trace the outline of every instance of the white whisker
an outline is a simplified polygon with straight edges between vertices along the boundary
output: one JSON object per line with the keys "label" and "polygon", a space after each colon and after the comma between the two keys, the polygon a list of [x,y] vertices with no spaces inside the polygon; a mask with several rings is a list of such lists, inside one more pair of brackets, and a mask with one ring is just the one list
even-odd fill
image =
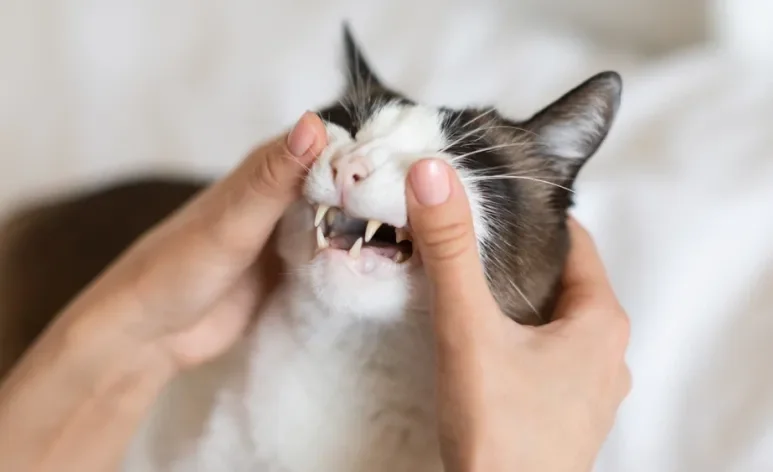
{"label": "white whisker", "polygon": [[575,193],[574,190],[558,184],[554,182],[552,182],[538,178],[526,176],[516,175],[501,175],[499,176],[484,176],[466,177],[462,179],[466,182],[479,182],[491,180],[505,180],[509,179],[518,180],[527,180],[542,183],[556,187],[567,191],[571,193]]}
{"label": "white whisker", "polygon": [[451,162],[456,162],[466,158],[470,156],[490,151],[499,149],[503,149],[513,147],[522,147],[529,143],[523,142],[514,142],[512,143],[508,143],[495,145],[480,149],[456,156],[451,159]]}
{"label": "white whisker", "polygon": [[535,314],[539,316],[539,312],[538,311],[532,303],[525,295],[524,293],[516,283],[511,279],[508,280],[512,286],[519,294],[529,306],[533,312]]}

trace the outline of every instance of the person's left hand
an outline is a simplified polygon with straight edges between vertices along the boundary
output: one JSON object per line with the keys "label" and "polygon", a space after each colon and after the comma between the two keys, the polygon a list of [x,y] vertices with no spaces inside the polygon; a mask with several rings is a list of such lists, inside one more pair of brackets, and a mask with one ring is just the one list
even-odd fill
{"label": "person's left hand", "polygon": [[291,132],[260,147],[251,153],[235,171],[200,194],[175,214],[145,235],[68,307],[60,318],[68,318],[76,339],[93,339],[97,332],[105,338],[104,342],[136,342],[157,347],[174,362],[176,368],[185,368],[207,361],[228,349],[241,335],[258,305],[277,280],[279,262],[273,252],[266,247],[276,224],[287,207],[300,197],[300,184],[308,168],[327,143],[326,129],[318,115],[309,112],[303,115]]}

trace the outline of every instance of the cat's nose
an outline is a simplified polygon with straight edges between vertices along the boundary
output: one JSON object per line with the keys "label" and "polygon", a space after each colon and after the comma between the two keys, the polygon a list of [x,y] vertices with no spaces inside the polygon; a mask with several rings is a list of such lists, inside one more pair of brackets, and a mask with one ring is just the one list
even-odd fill
{"label": "cat's nose", "polygon": [[370,174],[370,167],[366,159],[360,156],[352,156],[352,157],[337,160],[331,163],[334,181],[339,188],[345,188],[356,184],[367,178]]}

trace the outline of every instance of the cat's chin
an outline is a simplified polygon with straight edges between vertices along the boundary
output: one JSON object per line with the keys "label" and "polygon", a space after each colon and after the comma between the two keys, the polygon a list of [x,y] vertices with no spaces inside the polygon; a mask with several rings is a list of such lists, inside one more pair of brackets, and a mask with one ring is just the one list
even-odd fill
{"label": "cat's chin", "polygon": [[416,306],[422,291],[417,291],[418,287],[423,287],[423,273],[416,263],[397,263],[381,255],[376,251],[366,247],[362,249],[359,257],[354,258],[345,251],[336,249],[326,249],[316,252],[315,256],[303,267],[293,271],[297,278],[296,282],[307,288],[326,310],[339,316],[351,316],[362,319],[394,320],[402,317],[409,308]]}
{"label": "cat's chin", "polygon": [[333,276],[340,272],[344,272],[338,277],[346,277],[346,270],[354,277],[363,277],[370,279],[370,283],[385,281],[396,278],[407,277],[415,265],[413,258],[405,262],[397,262],[393,258],[385,256],[380,249],[365,246],[361,249],[356,257],[352,256],[350,252],[341,249],[329,248],[318,251],[311,264],[320,265]]}

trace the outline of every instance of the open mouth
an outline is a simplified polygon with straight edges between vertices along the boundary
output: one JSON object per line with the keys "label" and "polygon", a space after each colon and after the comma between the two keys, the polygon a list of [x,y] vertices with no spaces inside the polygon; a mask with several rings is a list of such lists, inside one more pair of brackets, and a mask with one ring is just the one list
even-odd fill
{"label": "open mouth", "polygon": [[316,229],[316,240],[318,250],[332,248],[347,251],[351,258],[359,258],[362,248],[366,247],[378,254],[399,264],[409,261],[413,254],[412,235],[404,228],[399,228],[374,220],[362,220],[349,217],[339,209],[320,204],[317,208],[314,222]]}

